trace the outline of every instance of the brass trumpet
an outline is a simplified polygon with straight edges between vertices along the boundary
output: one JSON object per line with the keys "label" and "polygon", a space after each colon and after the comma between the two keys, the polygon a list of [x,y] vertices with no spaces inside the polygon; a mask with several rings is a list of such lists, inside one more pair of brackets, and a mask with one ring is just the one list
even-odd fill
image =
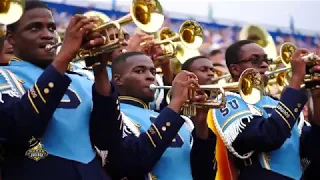
{"label": "brass trumpet", "polygon": [[[189,100],[187,100],[183,106],[183,114],[187,116],[196,116],[196,108],[221,108],[225,107],[226,103],[225,95],[225,91],[238,91],[240,94],[243,100],[249,104],[255,104],[260,100],[262,96],[264,91],[264,87],[260,73],[255,69],[249,68],[242,73],[240,77],[239,82],[235,82],[222,85],[201,85],[198,87],[191,86],[189,90]],[[209,97],[206,101],[202,102],[192,102],[191,99],[197,95],[197,90],[206,90],[210,91]],[[157,86],[152,84],[150,87],[151,90],[162,89],[170,89],[167,96],[167,101],[169,105],[170,102],[171,92],[172,86]],[[214,100],[220,93],[221,95],[220,101]]]}
{"label": "brass trumpet", "polygon": [[266,72],[265,75],[269,78],[268,85],[271,86],[274,84],[276,84],[279,91],[282,91],[285,86],[289,84],[289,80],[291,79],[291,73],[289,72],[291,68],[289,67],[284,67],[286,68],[281,68],[274,71]]}
{"label": "brass trumpet", "polygon": [[[191,20],[187,20],[180,26],[179,33],[176,33],[169,28],[167,27],[162,28],[159,33],[160,41],[155,42],[155,45],[160,45],[162,50],[164,51],[163,56],[158,57],[159,59],[170,58],[175,57],[179,53],[180,57],[184,54],[177,50],[176,46],[180,43],[186,48],[191,49],[197,49],[202,45],[203,41],[203,31],[200,25],[195,21]],[[172,46],[168,49],[167,46]]]}
{"label": "brass trumpet", "polygon": [[231,75],[232,74],[228,73],[214,78],[212,78],[210,82],[213,84],[218,83],[222,80],[226,80],[224,81],[229,82],[231,79]]}
{"label": "brass trumpet", "polygon": [[0,23],[6,25],[12,24],[19,20],[23,13],[25,4],[25,0],[1,0],[0,3]]}
{"label": "brass trumpet", "polygon": [[[106,41],[104,45],[87,50],[81,48],[78,54],[79,58],[93,57],[106,52],[110,52],[114,50],[119,48],[123,44],[124,38],[124,34],[122,26],[132,23],[132,22],[136,24],[139,28],[145,32],[150,33],[158,31],[161,27],[164,21],[164,17],[162,7],[160,3],[156,0],[150,0],[146,1],[140,0],[133,0],[132,5],[131,3],[130,13],[123,17],[115,21],[106,20],[105,18],[101,18],[101,14],[93,13],[88,13],[84,15],[91,16],[98,16],[103,24],[98,24],[98,27],[91,30],[94,32],[99,32],[106,33]],[[118,38],[112,41],[105,30],[114,29],[118,30]],[[48,46],[46,48],[48,52],[60,45]]]}
{"label": "brass trumpet", "polygon": [[[273,62],[275,64],[282,62],[286,67],[285,68],[281,68],[277,70],[270,72],[265,73],[267,74],[265,75],[272,79],[275,79],[270,81],[270,85],[276,83],[278,86],[279,90],[282,90],[284,86],[289,84],[289,80],[291,79],[291,66],[290,62],[292,55],[296,49],[296,46],[291,43],[285,43],[281,46],[280,51],[280,56],[274,59]],[[309,54],[302,57],[302,58],[307,64],[307,66],[311,66],[315,65],[319,60],[320,62],[320,57],[317,55],[313,53],[309,53]],[[313,79],[312,75],[306,75],[303,82],[307,82],[312,80]],[[304,86],[303,84],[302,87]]]}
{"label": "brass trumpet", "polygon": [[167,58],[171,58],[170,64],[172,69],[174,73],[178,73],[181,69],[181,65],[188,59],[192,57],[200,55],[199,49],[203,42],[203,31],[201,26],[196,21],[190,20],[186,20],[188,21],[183,22],[179,29],[179,33],[176,33],[169,28],[165,27],[161,29],[158,35],[160,37],[156,40],[155,45],[160,45],[162,52],[161,56],[157,57],[156,62]]}
{"label": "brass trumpet", "polygon": [[[287,42],[283,44],[282,44],[280,48],[280,56],[272,60],[272,64],[277,64],[281,62],[287,67],[291,67],[290,62],[292,55],[295,51],[297,49],[295,45],[291,43]],[[302,57],[302,58],[307,64],[307,66],[312,66],[318,61],[320,61],[320,57],[317,55],[313,53],[309,53],[309,54]]]}

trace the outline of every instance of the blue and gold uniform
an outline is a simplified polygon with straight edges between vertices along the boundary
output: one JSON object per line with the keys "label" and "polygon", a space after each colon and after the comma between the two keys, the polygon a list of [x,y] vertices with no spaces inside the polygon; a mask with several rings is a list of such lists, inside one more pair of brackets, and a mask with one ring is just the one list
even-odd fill
{"label": "blue and gold uniform", "polygon": [[[101,170],[99,161],[96,160],[96,152],[92,145],[101,150],[108,150],[112,144],[120,141],[122,136],[121,121],[117,120],[119,116],[119,105],[117,105],[117,93],[115,90],[112,96],[106,97],[98,94],[95,90],[93,82],[86,77],[80,75],[69,71],[63,76],[50,65],[45,71],[47,76],[52,76],[53,80],[61,75],[60,80],[63,79],[62,83],[67,83],[62,87],[57,87],[58,83],[53,81],[37,84],[37,80],[41,74],[44,74],[44,70],[30,63],[15,58],[11,62],[9,66],[2,66],[7,71],[9,71],[17,77],[16,86],[20,97],[25,93],[25,89],[29,89],[27,98],[29,99],[34,112],[44,121],[45,125],[30,137],[30,139],[36,139],[41,142],[42,146],[49,156],[37,161],[24,155],[31,148],[23,144],[14,146],[9,142],[5,165],[3,172],[4,179],[45,179],[105,179],[105,176]],[[110,127],[111,131],[100,128],[103,127]],[[50,108],[45,108],[44,104],[49,104],[50,102]],[[113,136],[112,138],[100,138]],[[60,99],[54,101],[51,99]],[[56,102],[56,104],[51,104],[52,102]],[[45,119],[51,119],[49,122]],[[28,143],[28,139],[24,142]],[[29,141],[30,145],[33,143]]]}
{"label": "blue and gold uniform", "polygon": [[229,152],[235,157],[235,165],[240,170],[239,179],[251,180],[262,179],[286,180],[287,179],[301,179],[303,171],[301,167],[301,157],[310,157],[310,152],[319,149],[319,143],[313,140],[320,137],[319,128],[315,124],[310,128],[303,128],[305,124],[303,118],[300,114],[308,99],[305,94],[297,90],[290,88],[286,88],[282,93],[280,100],[278,101],[267,96],[263,96],[259,102],[253,105],[246,104],[237,93],[227,93],[227,103],[226,107],[220,110],[213,110],[211,122],[212,120],[217,133],[224,143]]}
{"label": "blue and gold uniform", "polygon": [[[108,162],[106,168],[113,178],[118,179],[144,179],[173,180],[178,179],[189,180],[193,179],[190,160],[191,155],[191,162],[196,163],[192,166],[199,166],[196,168],[207,168],[208,165],[211,172],[200,175],[196,176],[204,179],[213,179],[215,174],[213,170],[213,163],[211,166],[198,161],[208,154],[201,154],[201,149],[207,149],[209,153],[214,151],[215,139],[202,140],[197,138],[192,139],[191,134],[193,130],[193,125],[190,119],[181,116],[169,108],[164,108],[160,113],[150,110],[148,105],[136,98],[125,96],[120,96],[120,105],[124,127],[124,138],[122,144],[122,148],[115,152],[109,151],[108,158]],[[213,155],[207,157],[212,163]]]}
{"label": "blue and gold uniform", "polygon": [[[0,137],[7,140],[7,141],[19,144],[25,144],[34,136],[36,137],[42,135],[52,115],[55,110],[55,106],[60,103],[60,101],[71,82],[70,80],[59,73],[50,65],[43,73],[29,90],[25,91],[21,83],[21,80],[16,77],[11,71],[0,68],[0,104],[1,124]],[[42,96],[46,100],[45,104],[35,89],[42,91],[47,88],[49,83],[55,84],[55,87],[51,88],[51,92]],[[20,96],[23,92],[24,96]],[[37,112],[42,112],[41,115]],[[36,109],[33,107],[39,107]]]}

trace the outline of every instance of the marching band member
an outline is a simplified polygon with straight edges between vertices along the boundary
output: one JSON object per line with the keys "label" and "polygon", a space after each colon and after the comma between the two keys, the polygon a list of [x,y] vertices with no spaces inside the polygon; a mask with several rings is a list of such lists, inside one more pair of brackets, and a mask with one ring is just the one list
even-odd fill
{"label": "marching band member", "polygon": [[210,84],[212,79],[215,75],[214,72],[214,68],[212,64],[208,58],[204,56],[196,56],[187,60],[182,66],[182,70],[185,70],[194,73],[198,78],[199,84],[202,85]]}
{"label": "marching band member", "polygon": [[[109,150],[107,168],[108,172],[116,179],[145,179],[148,174],[148,179],[182,179],[187,180],[192,179],[190,163],[190,154],[196,159],[203,159],[202,155],[200,149],[205,149],[208,151],[213,151],[212,145],[216,140],[210,136],[208,128],[200,130],[206,122],[206,113],[198,112],[198,118],[202,117],[196,125],[195,130],[192,134],[194,135],[194,142],[191,150],[191,140],[190,136],[192,129],[192,123],[188,118],[180,116],[180,110],[183,104],[188,98],[188,88],[190,84],[197,83],[195,75],[185,71],[178,74],[173,82],[172,95],[172,100],[170,104],[159,113],[149,109],[148,104],[154,99],[154,92],[150,90],[149,86],[155,82],[156,69],[151,59],[141,52],[128,52],[120,55],[113,62],[112,68],[113,76],[113,80],[117,85],[120,95],[120,104],[124,125],[124,131],[123,148],[114,152]],[[194,177],[201,177],[201,179],[213,179],[215,174],[211,167],[210,172]],[[198,163],[200,169],[208,169],[205,163]],[[198,100],[203,100],[203,96],[197,96]],[[193,153],[196,149],[198,154]],[[192,79],[186,80],[189,76]],[[189,126],[183,124],[190,123]],[[208,177],[203,177],[206,175],[211,175]]]}
{"label": "marching band member", "polygon": [[[1,90],[0,97],[0,105],[1,123],[0,136],[2,140],[8,141],[12,143],[24,143],[28,141],[31,137],[37,134],[42,131],[45,127],[47,123],[51,118],[50,112],[54,111],[53,107],[61,101],[59,100],[63,97],[64,91],[69,87],[69,82],[62,76],[58,74],[52,77],[50,69],[46,69],[43,73],[38,79],[36,83],[38,87],[42,87],[46,85],[50,82],[54,83],[60,88],[53,88],[51,92],[47,97],[47,103],[43,103],[42,101],[34,101],[34,104],[39,107],[39,111],[46,112],[48,113],[47,116],[41,116],[34,111],[33,104],[28,97],[31,91],[34,87],[30,88],[22,97],[19,97],[19,93],[17,91],[20,86],[15,86],[14,82],[18,82],[19,80],[16,76],[12,75],[8,70],[0,69],[0,81],[1,85],[6,88]],[[3,37],[3,41],[0,44],[0,51],[2,51],[5,46]],[[4,58],[1,55],[0,58]],[[56,64],[53,65],[55,68]]]}
{"label": "marching band member", "polygon": [[[106,179],[105,174],[101,169],[100,164],[95,157],[96,153],[92,146],[93,145],[102,150],[112,149],[111,144],[115,146],[119,143],[122,135],[121,122],[117,120],[120,114],[117,102],[117,94],[109,80],[104,62],[95,69],[95,83],[86,78],[67,70],[69,63],[79,50],[80,46],[90,48],[103,44],[103,39],[100,34],[87,34],[94,26],[96,20],[79,15],[75,15],[70,21],[61,50],[57,56],[55,52],[49,52],[44,49],[47,44],[53,44],[57,43],[56,28],[52,13],[47,6],[37,1],[28,1],[25,6],[25,11],[19,21],[8,26],[7,40],[13,45],[15,56],[9,65],[2,67],[7,74],[7,83],[11,83],[18,95],[28,99],[33,109],[34,114],[42,118],[35,127],[31,123],[27,128],[39,128],[33,130],[35,134],[26,134],[30,137],[21,138],[22,143],[16,144],[20,140],[9,142],[3,172],[3,179],[30,179],[34,180],[41,179],[77,179]],[[81,45],[85,36],[90,36],[88,43]],[[107,127],[112,129],[106,130],[100,127]],[[10,77],[15,75],[18,81]],[[104,137],[102,142],[100,136]],[[26,89],[30,89],[26,94]],[[45,104],[50,107],[46,108]]]}
{"label": "marching band member", "polygon": [[[208,149],[215,149],[216,143],[217,142],[211,142],[207,141],[210,148],[202,149],[193,149],[193,153],[198,153],[203,155],[201,156],[191,156],[191,161],[195,162],[191,163],[193,175],[194,179],[206,179],[202,177],[210,177],[210,175],[206,175],[204,174],[208,173],[215,176],[217,166],[216,164],[215,155],[215,151],[208,151]],[[182,70],[185,70],[193,73],[197,76],[199,84],[200,85],[204,85],[211,84],[212,77],[213,79],[214,77],[214,69],[212,64],[208,58],[204,56],[196,56],[189,59],[183,64],[182,65]],[[210,129],[209,131],[210,135],[208,136],[216,138],[214,134]],[[202,124],[205,125],[203,128],[208,128],[207,124]],[[194,123],[198,122],[191,117]],[[207,164],[204,166],[200,164],[205,164],[203,163]],[[210,179],[214,179],[213,177],[211,178],[207,178]],[[196,176],[200,175],[200,177]],[[205,111],[205,109],[202,110]],[[196,140],[195,143],[197,142]]]}
{"label": "marching band member", "polygon": [[[292,78],[288,86],[282,93],[279,102],[267,96],[263,96],[259,102],[253,105],[247,104],[237,93],[228,93],[226,97],[226,107],[219,110],[212,110],[209,114],[209,121],[214,123],[210,125],[219,136],[224,143],[227,149],[232,155],[237,169],[239,170],[238,179],[253,180],[259,179],[264,180],[275,180],[300,179],[303,173],[300,162],[300,158],[305,157],[312,158],[319,158],[315,154],[319,152],[320,145],[317,142],[320,136],[319,120],[314,120],[312,127],[303,127],[304,123],[303,116],[301,113],[302,109],[308,100],[306,94],[300,91],[300,86],[304,79],[306,66],[301,56],[308,52],[299,48],[293,55],[291,60],[292,70]],[[256,68],[266,80],[264,74],[268,69],[267,59],[264,51],[262,47],[250,41],[245,40],[234,43],[226,51],[226,62],[234,80],[238,81],[241,74],[247,68]],[[227,169],[223,169],[228,162],[228,158],[217,154],[218,166],[217,178],[232,179],[231,174],[220,174],[233,170],[234,166],[230,165]]]}
{"label": "marching band member", "polygon": [[2,60],[4,61],[0,61],[1,64],[2,62],[6,64],[10,61],[13,55],[13,48],[11,44],[6,40],[4,42],[4,47],[2,52],[3,52],[4,59]]}

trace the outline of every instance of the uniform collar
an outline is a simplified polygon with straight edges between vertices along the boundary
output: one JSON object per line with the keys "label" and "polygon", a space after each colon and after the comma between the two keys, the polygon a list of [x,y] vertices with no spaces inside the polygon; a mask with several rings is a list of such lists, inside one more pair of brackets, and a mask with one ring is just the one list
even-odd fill
{"label": "uniform collar", "polygon": [[149,106],[150,105],[148,105],[139,99],[135,98],[136,97],[126,96],[119,96],[120,102],[121,103],[127,104],[139,107],[145,109],[150,109]]}
{"label": "uniform collar", "polygon": [[[15,56],[11,57],[13,58],[8,62],[8,65],[10,65],[10,62],[13,61],[11,60],[20,62],[25,61]],[[68,66],[67,71],[71,71],[72,69],[71,70],[71,65],[69,62]]]}

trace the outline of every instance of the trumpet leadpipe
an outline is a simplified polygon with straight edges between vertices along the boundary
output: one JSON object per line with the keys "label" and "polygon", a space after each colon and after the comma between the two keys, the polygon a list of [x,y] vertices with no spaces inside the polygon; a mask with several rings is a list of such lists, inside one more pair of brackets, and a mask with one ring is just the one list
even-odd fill
{"label": "trumpet leadpipe", "polygon": [[265,76],[269,77],[275,74],[283,72],[288,70],[292,68],[290,67],[284,67],[286,68],[281,68],[274,71],[269,71],[265,72]]}
{"label": "trumpet leadpipe", "polygon": [[229,73],[218,77],[216,77],[211,79],[211,82],[214,83],[220,80],[225,79],[231,77],[231,74]]}
{"label": "trumpet leadpipe", "polygon": [[154,91],[158,89],[170,89],[173,87],[171,86],[158,86],[154,84],[151,84],[149,87],[150,89]]}

